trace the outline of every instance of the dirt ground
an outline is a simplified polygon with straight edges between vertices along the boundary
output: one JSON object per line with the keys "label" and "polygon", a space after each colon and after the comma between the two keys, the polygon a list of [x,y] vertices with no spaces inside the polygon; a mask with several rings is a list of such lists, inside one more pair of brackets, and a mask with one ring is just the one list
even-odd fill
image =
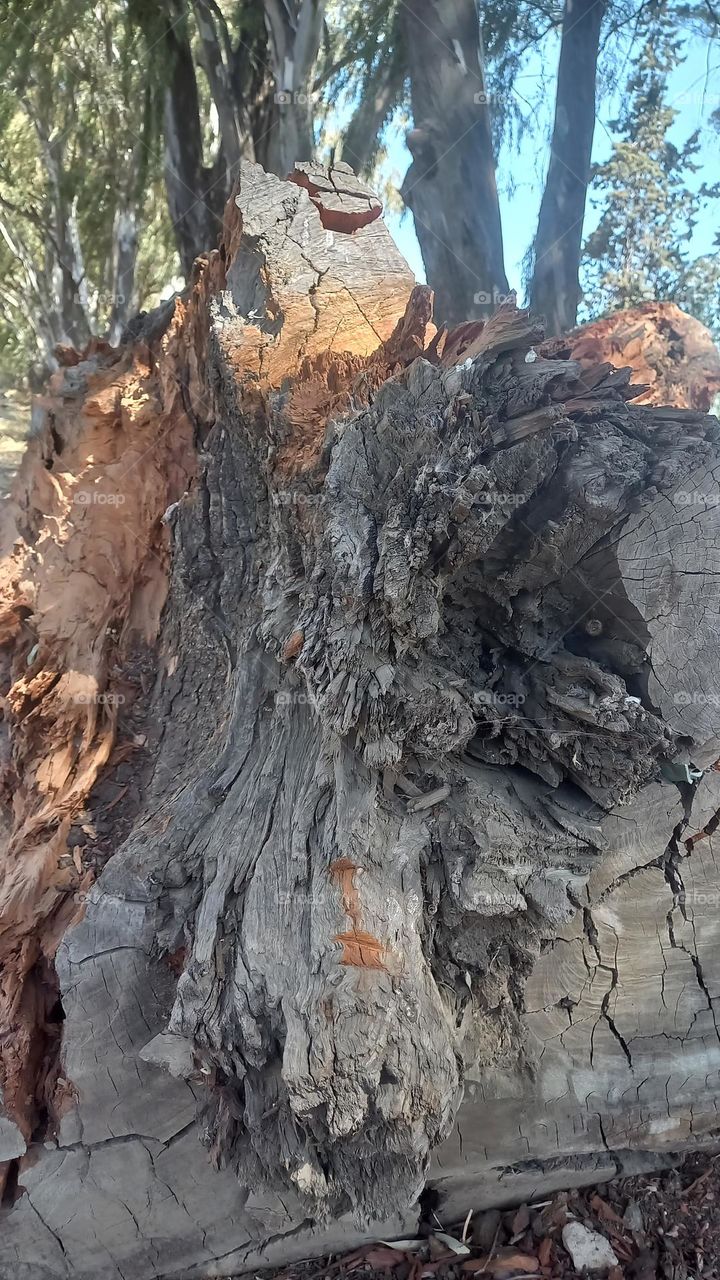
{"label": "dirt ground", "polygon": [[[704,1153],[691,1155],[677,1168],[560,1194],[538,1204],[505,1211],[489,1210],[472,1215],[462,1224],[426,1223],[418,1239],[390,1246],[380,1242],[344,1256],[296,1264],[280,1272],[262,1272],[262,1280],[406,1280],[466,1280],[472,1276],[486,1276],[490,1280],[569,1280],[582,1274],[616,1280],[713,1280],[720,1277],[720,1156]],[[587,1247],[601,1250],[592,1267],[580,1271],[579,1254],[574,1265],[570,1249],[579,1234]]]}
{"label": "dirt ground", "polygon": [[24,394],[0,389],[0,497],[5,496],[20,462],[30,427],[30,397]]}

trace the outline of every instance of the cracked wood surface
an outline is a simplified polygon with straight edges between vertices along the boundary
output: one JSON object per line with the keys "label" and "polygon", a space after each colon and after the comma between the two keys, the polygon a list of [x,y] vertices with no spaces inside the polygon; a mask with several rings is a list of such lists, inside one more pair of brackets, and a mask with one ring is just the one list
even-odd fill
{"label": "cracked wood surface", "polygon": [[[65,371],[55,391],[74,425],[60,434],[76,451],[63,460],[51,401],[36,461],[26,465],[6,569],[7,768],[25,769],[4,866],[3,995],[15,1050],[4,1054],[6,1190],[0,1239],[0,1277],[143,1280],[221,1275],[411,1230],[427,1182],[440,1194],[441,1213],[632,1168],[716,1132],[720,1046],[715,1018],[720,979],[713,838],[720,811],[718,665],[719,425],[698,412],[635,406],[627,372],[535,354],[542,335],[525,313],[505,305],[490,320],[436,335],[427,298],[399,262],[371,200],[342,171],[284,184],[249,165],[226,217],[225,245],[201,265],[191,295],[144,322],[125,353],[94,353]],[[86,398],[142,358],[157,405],[147,446],[181,450],[175,488],[155,486],[142,546],[154,548],[154,588],[144,595],[145,565],[114,559],[102,504],[86,504],[84,541],[62,504],[85,473],[82,450],[93,439]],[[97,764],[95,736],[72,737],[79,759],[56,786],[36,726],[77,671],[91,671],[99,696],[137,685],[130,704],[93,701],[93,723],[107,735],[110,764]],[[81,615],[68,568],[99,534],[125,585],[113,598],[113,636],[102,665],[95,658],[108,621],[91,608]],[[694,783],[665,782],[662,767],[680,759],[707,771]],[[58,504],[47,513],[39,482],[49,460]],[[41,623],[45,629],[29,696],[26,662]],[[329,231],[319,206],[325,200],[346,219],[346,231]],[[64,608],[43,614],[37,603],[48,580]],[[133,627],[149,617],[140,667]],[[104,484],[115,456],[92,461]],[[59,623],[78,614],[71,645]]]}

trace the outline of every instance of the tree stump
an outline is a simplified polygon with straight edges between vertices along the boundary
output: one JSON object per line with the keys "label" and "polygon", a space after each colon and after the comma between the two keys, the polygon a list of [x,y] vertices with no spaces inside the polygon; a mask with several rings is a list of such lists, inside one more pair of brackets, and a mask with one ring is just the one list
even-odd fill
{"label": "tree stump", "polygon": [[5,511],[2,612],[4,834],[0,995],[4,1184],[0,1276],[35,1280],[219,1276],[412,1229],[423,1193],[440,1198],[442,1212],[513,1200],[711,1139],[717,1128],[720,960],[713,836],[720,812],[719,715],[720,428],[699,411],[638,406],[629,371],[538,353],[541,329],[509,303],[487,320],[436,333],[428,289],[415,286],[379,218],[379,205],[346,168],[301,171],[286,183],[244,164],[219,250],[198,261],[189,294],[136,324],[122,348],[69,353],[37,412],[30,448]]}

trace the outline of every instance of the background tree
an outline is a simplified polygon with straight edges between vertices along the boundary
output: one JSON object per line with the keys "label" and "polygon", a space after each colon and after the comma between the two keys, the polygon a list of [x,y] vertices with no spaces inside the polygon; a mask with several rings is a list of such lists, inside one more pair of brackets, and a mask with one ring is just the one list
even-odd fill
{"label": "background tree", "polygon": [[682,57],[682,40],[669,5],[655,5],[643,25],[641,47],[628,80],[625,107],[612,128],[620,134],[607,161],[595,168],[594,183],[601,218],[585,244],[585,310],[592,316],[652,299],[675,301],[718,329],[717,303],[720,268],[716,255],[693,258],[692,239],[701,208],[720,194],[720,185],[692,182],[698,171],[699,131],[694,132],[679,146],[668,137],[679,112],[668,101],[667,79]]}
{"label": "background tree", "polygon": [[403,7],[403,28],[409,71],[413,128],[406,139],[413,158],[402,187],[403,200],[413,212],[416,230],[428,276],[435,290],[438,317],[447,322],[458,322],[486,310],[508,292],[490,113],[475,0],[408,0]]}
{"label": "background tree", "polygon": [[296,159],[310,159],[314,148],[311,80],[320,47],[323,0],[299,0],[285,5],[271,0],[221,7],[212,0],[131,0],[130,16],[144,34],[148,55],[156,69],[164,97],[163,128],[166,186],[170,213],[185,276],[189,274],[195,256],[217,242],[223,207],[230,193],[241,158],[255,160],[272,172],[286,173]]}
{"label": "background tree", "polygon": [[579,276],[580,254],[596,116],[596,85],[601,26],[607,7],[605,0],[565,0],[550,161],[532,253],[534,262],[530,291],[530,302],[532,309],[545,316],[547,333],[560,333],[574,326],[580,293]]}
{"label": "background tree", "polygon": [[[195,256],[217,241],[223,209],[242,158],[259,161],[269,171],[285,176],[296,159],[331,153],[387,185],[377,166],[403,130],[413,158],[401,189],[413,218],[440,322],[486,315],[507,289],[498,188],[498,157],[504,147],[501,183],[512,179],[504,154],[529,134],[540,143],[539,108],[555,100],[550,159],[536,234],[530,244],[528,294],[553,331],[575,323],[587,185],[596,116],[596,87],[618,78],[617,62],[647,41],[647,23],[664,10],[675,22],[674,49],[656,69],[657,85],[664,84],[682,56],[685,33],[718,31],[711,6],[627,0],[518,1],[434,0],[426,5],[388,0],[103,0],[59,0],[50,13],[39,0],[6,0],[2,20],[0,264],[4,267],[0,322],[6,341],[5,367],[16,371],[31,359],[51,367],[55,342],[80,344],[96,331],[116,341],[129,314],[157,300],[159,291],[189,278]],[[680,285],[704,315],[713,304],[714,265],[709,259],[659,283],[667,291]],[[636,156],[634,217],[646,226],[665,216],[657,206],[657,172],[648,186]],[[615,202],[629,157],[619,149],[597,172],[597,193]],[[605,291],[590,271],[588,312],[612,306],[618,273],[608,275]],[[609,263],[613,250],[597,233],[589,251]],[[625,110],[616,128],[629,145],[635,125]],[[524,80],[546,65],[530,98]],[[684,148],[686,174],[698,152]],[[642,125],[662,138],[663,121]]]}
{"label": "background tree", "polygon": [[85,7],[70,0],[48,12],[47,7],[31,3],[4,17],[14,42],[3,41],[0,99],[0,277],[0,330],[9,340],[8,364],[22,367],[30,358],[44,368],[52,366],[55,343],[84,344],[93,333],[104,333],[116,342],[127,318],[177,274],[166,209],[161,196],[162,170],[157,145],[157,102],[141,40],[128,22],[123,4],[108,0],[95,6],[92,40],[77,25]]}

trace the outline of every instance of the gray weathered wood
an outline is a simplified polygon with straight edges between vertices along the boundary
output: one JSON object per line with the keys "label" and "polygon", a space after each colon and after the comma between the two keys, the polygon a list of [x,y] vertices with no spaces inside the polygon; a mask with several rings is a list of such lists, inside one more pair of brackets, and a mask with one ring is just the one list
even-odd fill
{"label": "gray weathered wood", "polygon": [[[171,576],[153,673],[136,713],[147,763],[133,775],[138,815],[116,840],[115,815],[96,818],[110,858],[55,957],[64,1014],[61,1073],[70,1084],[59,1121],[18,1170],[22,1193],[1,1223],[0,1276],[65,1277],[206,1277],[411,1229],[428,1178],[448,1213],[659,1159],[669,1148],[708,1138],[716,1128],[720,1053],[715,1004],[720,984],[713,831],[720,808],[720,731],[718,423],[698,413],[632,406],[627,381],[608,366],[582,373],[574,361],[530,358],[541,334],[514,306],[417,350],[423,312],[377,221],[328,235],[312,192],[247,170],[239,204],[244,219],[222,289],[211,299],[199,474],[168,520]],[[335,318],[355,316],[356,347],[347,348],[316,337]],[[662,765],[684,759],[706,773],[692,784],[666,782]],[[381,313],[385,339],[409,298],[408,317],[376,357],[368,334]],[[312,432],[297,409],[309,386],[316,398]]]}

